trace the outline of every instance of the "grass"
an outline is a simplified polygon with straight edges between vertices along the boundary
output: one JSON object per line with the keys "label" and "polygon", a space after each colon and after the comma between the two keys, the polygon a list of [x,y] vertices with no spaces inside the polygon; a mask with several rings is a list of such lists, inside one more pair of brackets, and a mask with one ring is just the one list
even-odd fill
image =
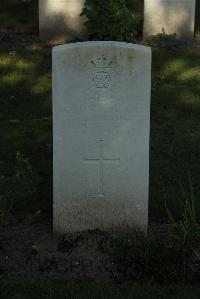
{"label": "grass", "polygon": [[[0,70],[1,74],[0,83],[0,103],[1,107],[0,118],[0,142],[1,146],[0,173],[0,188],[4,198],[13,197],[15,201],[13,207],[18,211],[23,210],[22,214],[28,210],[34,211],[41,208],[44,204],[47,209],[51,206],[52,194],[52,135],[51,112],[51,54],[49,50],[34,51],[0,52]],[[30,191],[34,187],[37,189],[37,194],[33,193],[31,197]],[[18,153],[21,157],[20,160],[16,158]],[[20,167],[22,172],[19,176]],[[35,185],[33,186],[33,180]]]}
{"label": "grass", "polygon": [[110,299],[114,298],[121,299],[127,299],[131,298],[138,299],[158,299],[198,299],[200,296],[200,286],[176,285],[162,286],[158,285],[146,284],[135,284],[123,286],[116,286],[103,283],[96,284],[92,283],[71,283],[67,282],[59,283],[54,282],[48,283],[29,283],[25,282],[23,283],[8,284],[1,283],[0,288],[0,298],[5,299],[28,299],[49,299],[53,298],[60,299],[67,299],[65,298],[74,299],[94,298],[97,299]]}
{"label": "grass", "polygon": [[[20,210],[24,218],[28,212],[34,213],[39,209],[51,211],[52,205],[52,132],[51,109],[51,50],[43,50],[21,50],[14,52],[0,51],[0,103],[1,107],[0,116],[0,185],[3,197],[0,202],[6,201],[8,197],[14,197],[13,214]],[[178,198],[182,196],[179,183],[187,188],[188,178],[188,170],[191,175],[195,196],[200,196],[199,184],[200,178],[199,168],[200,154],[200,122],[200,74],[199,70],[200,60],[200,52],[189,50],[154,50],[153,55],[152,86],[151,121],[150,181],[150,221],[162,222],[166,220],[165,202],[167,201],[169,210],[178,218],[181,214],[181,209]],[[21,156],[21,167],[16,158],[18,152]],[[22,174],[17,176],[20,166],[23,170]]]}
{"label": "grass", "polygon": [[0,22],[0,29],[13,30],[15,31],[32,32],[38,31],[38,0],[23,1],[21,0],[1,0]]}
{"label": "grass", "polygon": [[[43,50],[34,50],[0,51],[0,191],[0,224],[16,223],[17,219],[25,218],[35,214],[39,210],[52,214],[52,146],[51,91],[51,50]],[[189,192],[188,179],[188,170],[191,175],[193,190],[195,198],[199,198],[200,194],[199,186],[200,176],[199,170],[200,154],[200,53],[190,50],[163,50],[153,51],[152,82],[150,174],[150,221],[163,222],[167,220],[165,202],[175,218],[179,219],[183,213],[180,202],[182,195],[179,185],[183,184],[185,192]],[[26,281],[12,284],[0,282],[0,299],[16,298],[20,299],[33,298],[124,298],[196,299],[200,297],[200,286],[190,284],[199,280],[199,251],[195,252],[188,246],[183,246],[180,241],[172,247],[160,242],[149,242],[145,248],[141,248],[141,244],[135,244],[132,248],[119,245],[115,248],[105,249],[116,261],[119,273],[125,268],[122,280],[123,284],[67,282],[30,283]],[[0,28],[11,30],[28,31],[38,31],[38,5],[37,1],[2,0],[0,16]],[[189,285],[180,283],[185,279]],[[139,281],[129,285],[128,281]],[[200,210],[198,201],[197,216]],[[131,264],[126,264],[127,259]],[[119,238],[117,244],[121,244]]]}
{"label": "grass", "polygon": [[200,125],[199,121],[200,115],[200,73],[199,68],[200,60],[200,56],[198,52],[187,50],[176,50],[174,51],[158,50],[153,52],[152,95],[151,118],[151,142],[150,165],[150,215],[152,219],[163,220],[164,210],[163,202],[167,200],[170,210],[174,211],[178,218],[180,215],[180,207],[178,198],[181,197],[180,182],[186,189],[188,185],[188,171],[190,172],[195,194],[198,198],[200,196],[199,183],[199,166],[200,157],[199,153],[200,141]]}

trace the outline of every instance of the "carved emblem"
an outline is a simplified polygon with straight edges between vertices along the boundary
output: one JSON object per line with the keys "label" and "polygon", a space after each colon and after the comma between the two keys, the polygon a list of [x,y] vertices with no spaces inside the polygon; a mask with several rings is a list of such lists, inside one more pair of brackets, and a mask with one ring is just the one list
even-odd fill
{"label": "carved emblem", "polygon": [[112,61],[105,57],[105,56],[101,56],[99,57],[95,60],[90,62],[97,68],[111,68],[112,66]]}
{"label": "carved emblem", "polygon": [[111,80],[111,79],[110,75],[106,72],[97,72],[94,77],[94,80],[97,88],[108,88],[110,84]]}
{"label": "carved emblem", "polygon": [[93,79],[95,83],[97,88],[108,88],[111,82],[111,77],[108,71],[112,68],[112,61],[104,56],[101,56],[96,59],[96,60],[90,62],[94,65],[94,66],[96,69]]}

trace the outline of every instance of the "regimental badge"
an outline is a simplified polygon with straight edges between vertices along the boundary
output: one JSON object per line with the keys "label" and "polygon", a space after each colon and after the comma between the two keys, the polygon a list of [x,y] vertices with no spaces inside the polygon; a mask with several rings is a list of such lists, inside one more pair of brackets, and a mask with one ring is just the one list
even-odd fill
{"label": "regimental badge", "polygon": [[112,61],[104,56],[101,56],[96,59],[97,60],[91,61],[91,62],[95,68],[96,70],[96,71],[93,77],[93,81],[95,82],[97,88],[108,88],[111,82],[111,76],[109,72],[109,71],[112,67]]}

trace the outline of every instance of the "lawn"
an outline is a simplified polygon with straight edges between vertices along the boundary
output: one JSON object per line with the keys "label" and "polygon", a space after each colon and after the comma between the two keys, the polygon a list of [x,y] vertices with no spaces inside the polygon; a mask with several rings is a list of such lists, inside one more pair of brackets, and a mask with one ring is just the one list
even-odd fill
{"label": "lawn", "polygon": [[180,206],[178,200],[182,197],[180,183],[186,191],[188,189],[188,176],[190,176],[193,183],[195,194],[198,199],[200,196],[199,184],[200,138],[200,125],[199,121],[200,117],[200,71],[199,67],[200,63],[200,56],[199,52],[187,50],[167,51],[162,51],[158,50],[153,53],[152,91],[151,114],[151,141],[150,164],[150,217],[161,221],[164,214],[164,201],[167,201],[178,217]]}
{"label": "lawn", "polygon": [[38,0],[22,1],[24,0],[1,0],[0,21],[0,29],[15,31],[30,32],[37,32],[38,30]]}
{"label": "lawn", "polygon": [[12,208],[14,214],[20,211],[24,214],[24,210],[33,212],[44,207],[48,209],[52,209],[52,135],[51,112],[51,55],[50,50],[42,50],[40,51],[28,51],[6,52],[0,53],[0,70],[1,74],[0,85],[0,89],[1,93],[0,98],[1,107],[0,116],[0,142],[1,146],[0,175],[0,188],[3,195],[1,199],[1,211],[0,216],[1,220],[7,222],[10,215],[6,212]]}
{"label": "lawn", "polygon": [[[0,185],[2,196],[0,203],[1,207],[0,220],[3,223],[15,220],[19,212],[22,218],[40,210],[51,212],[52,208],[52,151],[51,86],[51,51],[47,49],[40,50],[21,50],[8,52],[4,51],[0,52],[0,99],[1,108],[0,115]],[[180,183],[187,191],[189,186],[188,179],[188,173],[192,180],[196,197],[200,196],[199,184],[200,178],[199,166],[200,158],[200,74],[199,70],[200,60],[200,52],[185,49],[183,50],[153,50],[152,88],[151,115],[150,183],[150,222],[166,222],[165,201],[178,217],[180,216],[180,205],[178,200],[182,197]]]}

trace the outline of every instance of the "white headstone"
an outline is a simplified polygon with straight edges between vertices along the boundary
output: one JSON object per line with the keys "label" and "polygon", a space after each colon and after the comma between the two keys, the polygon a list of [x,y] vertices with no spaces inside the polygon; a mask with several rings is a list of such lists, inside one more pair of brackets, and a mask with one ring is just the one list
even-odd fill
{"label": "white headstone", "polygon": [[43,40],[64,40],[69,39],[80,38],[84,36],[85,32],[84,24],[85,18],[80,16],[84,5],[84,0],[39,0],[39,24],[40,38]]}
{"label": "white headstone", "polygon": [[118,227],[137,227],[146,230],[148,221],[149,152],[150,108],[151,74],[151,49],[143,46],[117,42],[86,42],[64,45],[53,48],[53,88],[54,166],[54,231],[57,236],[66,232],[80,231],[86,229],[112,229]]}
{"label": "white headstone", "polygon": [[194,36],[195,12],[195,6],[196,0],[145,0],[144,25],[144,38],[146,39],[152,36],[162,32],[164,28],[165,34],[171,34],[176,33],[178,37],[188,39],[192,39]]}

